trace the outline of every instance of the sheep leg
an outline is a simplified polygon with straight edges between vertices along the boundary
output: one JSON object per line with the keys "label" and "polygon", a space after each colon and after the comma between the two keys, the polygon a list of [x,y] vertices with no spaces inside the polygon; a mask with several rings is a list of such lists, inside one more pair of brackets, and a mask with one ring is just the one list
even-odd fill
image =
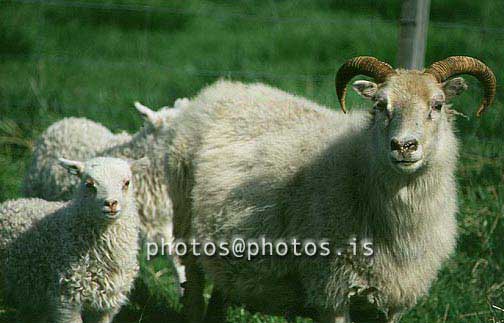
{"label": "sheep leg", "polygon": [[224,295],[222,293],[216,286],[214,286],[210,300],[205,317],[205,323],[221,323],[226,322],[227,312],[226,313],[227,306]]}
{"label": "sheep leg", "polygon": [[205,283],[205,279],[202,266],[194,259],[189,260],[185,265],[187,281],[184,285],[184,295],[182,299],[183,309],[182,314],[187,323],[199,323],[203,322],[205,304],[203,295]]}
{"label": "sheep leg", "polygon": [[[183,286],[185,286],[186,279],[185,268],[182,264],[179,257],[175,255],[168,255],[169,263],[171,264],[172,268],[171,268],[174,274],[175,286],[176,286],[179,297],[183,296],[184,294],[184,290]],[[168,251],[166,251],[166,254],[168,254]]]}
{"label": "sheep leg", "polygon": [[81,308],[76,306],[61,302],[54,306],[54,309],[52,314],[53,318],[49,322],[60,323],[82,323]]}
{"label": "sheep leg", "polygon": [[185,283],[186,279],[185,268],[182,264],[178,256],[174,256],[173,259],[173,263],[174,263],[178,278],[180,284],[181,284]]}
{"label": "sheep leg", "polygon": [[[181,292],[181,295],[183,295],[183,289],[181,286],[186,280],[185,269],[179,256],[175,254],[171,254],[169,249],[167,246],[164,251],[170,260],[176,272],[176,278],[179,288]],[[167,227],[167,232],[169,232],[164,235],[164,240],[167,241],[173,241],[173,223],[169,223]],[[160,245],[163,246],[162,242]]]}

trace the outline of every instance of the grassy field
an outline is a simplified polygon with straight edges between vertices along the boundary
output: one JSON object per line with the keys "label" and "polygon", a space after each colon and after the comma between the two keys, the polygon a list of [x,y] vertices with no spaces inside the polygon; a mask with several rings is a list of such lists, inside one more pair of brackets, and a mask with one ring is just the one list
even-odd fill
{"label": "grassy field", "polygon": [[[57,0],[42,4],[35,1],[0,1],[0,201],[20,196],[19,189],[35,138],[52,123],[65,116],[84,116],[102,123],[114,131],[124,130],[135,132],[142,122],[131,107],[134,99],[154,107],[171,104],[176,98],[195,95],[199,89],[221,77],[247,81],[261,81],[309,98],[333,108],[337,108],[333,85],[334,71],[344,60],[357,55],[373,55],[391,63],[395,63],[398,28],[396,23],[400,10],[400,1],[346,0],[337,1],[307,0],[285,1],[146,1],[142,3],[127,0],[93,2],[83,1],[72,4]],[[467,76],[471,89],[454,102],[454,107],[470,117],[457,120],[462,150],[458,173],[460,211],[458,215],[460,234],[456,254],[446,264],[432,290],[402,321],[415,323],[436,322],[471,323],[504,321],[504,313],[491,305],[504,308],[504,116],[504,92],[500,82],[496,103],[480,120],[473,115],[482,91],[475,80]],[[426,61],[430,62],[452,55],[471,55],[484,61],[495,71],[499,83],[504,76],[504,31],[502,24],[504,0],[433,0]],[[178,305],[164,259],[157,259],[142,266],[142,275],[131,303],[115,322],[179,322]],[[248,314],[243,309],[231,309],[228,320],[233,323],[258,322],[280,323],[281,319]],[[2,307],[0,300],[0,322],[13,322],[13,310]],[[356,108],[361,102],[351,93],[348,102]],[[109,7],[97,9],[96,2]]]}

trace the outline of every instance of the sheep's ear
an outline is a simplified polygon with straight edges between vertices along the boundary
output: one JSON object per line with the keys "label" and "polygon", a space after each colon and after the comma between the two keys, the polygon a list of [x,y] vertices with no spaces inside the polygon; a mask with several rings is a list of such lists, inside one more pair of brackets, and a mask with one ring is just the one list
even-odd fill
{"label": "sheep's ear", "polygon": [[128,161],[129,164],[132,172],[139,172],[146,169],[150,166],[150,162],[149,158],[145,157],[143,157],[143,158],[135,160],[132,160]]}
{"label": "sheep's ear", "polygon": [[467,90],[468,86],[465,80],[461,77],[456,77],[454,78],[449,80],[442,83],[442,87],[447,101]]}
{"label": "sheep's ear", "polygon": [[361,96],[366,99],[372,99],[376,93],[378,89],[378,87],[376,83],[364,80],[357,80],[359,81],[355,81],[352,85],[352,88]]}
{"label": "sheep's ear", "polygon": [[62,158],[57,159],[62,167],[63,166],[69,173],[80,177],[84,171],[84,163],[83,163],[79,161],[75,161]]}
{"label": "sheep's ear", "polygon": [[144,120],[150,123],[155,126],[160,126],[162,123],[162,117],[160,116],[154,111],[153,110],[137,101],[133,103],[135,107],[140,114]]}

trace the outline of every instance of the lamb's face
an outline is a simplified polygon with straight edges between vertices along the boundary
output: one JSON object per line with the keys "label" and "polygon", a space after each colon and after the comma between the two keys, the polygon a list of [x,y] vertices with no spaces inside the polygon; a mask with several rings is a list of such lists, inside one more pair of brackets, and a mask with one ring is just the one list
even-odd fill
{"label": "lamb's face", "polygon": [[90,205],[95,205],[96,209],[101,211],[101,214],[108,219],[114,219],[120,216],[122,209],[128,207],[132,200],[132,174],[128,163],[124,160],[112,158],[96,158],[85,163],[84,172],[81,177],[81,187],[82,197],[86,199]]}
{"label": "lamb's face", "polygon": [[404,173],[413,173],[423,168],[442,146],[441,139],[444,131],[449,129],[449,121],[446,104],[447,98],[460,93],[468,87],[461,77],[439,84],[432,75],[426,74],[416,71],[400,71],[393,75],[380,85],[366,81],[356,81],[353,86],[356,91],[363,96],[373,101],[374,129],[374,137],[375,152],[381,160],[397,171]]}
{"label": "lamb's face", "polygon": [[117,158],[99,157],[90,160],[84,163],[74,161],[60,160],[63,165],[73,173],[79,176],[81,180],[79,190],[79,198],[92,216],[96,216],[99,219],[115,220],[122,215],[121,211],[129,207],[129,203],[133,203],[133,180],[129,162]]}

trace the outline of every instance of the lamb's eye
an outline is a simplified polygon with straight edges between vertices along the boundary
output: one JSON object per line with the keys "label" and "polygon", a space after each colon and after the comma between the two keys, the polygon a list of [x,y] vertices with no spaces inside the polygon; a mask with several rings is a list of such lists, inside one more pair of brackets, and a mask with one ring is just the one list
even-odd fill
{"label": "lamb's eye", "polygon": [[123,188],[124,190],[128,189],[128,188],[130,184],[130,180],[126,180],[124,183]]}
{"label": "lamb's eye", "polygon": [[441,110],[443,106],[443,102],[439,101],[434,101],[432,104],[432,109],[436,110],[437,111],[441,111]]}

